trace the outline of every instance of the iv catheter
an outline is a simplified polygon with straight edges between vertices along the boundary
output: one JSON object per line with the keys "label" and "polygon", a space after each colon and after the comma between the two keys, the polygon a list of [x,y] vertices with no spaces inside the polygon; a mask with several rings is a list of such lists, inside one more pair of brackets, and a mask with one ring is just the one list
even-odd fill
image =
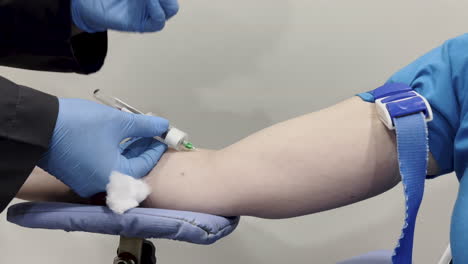
{"label": "iv catheter", "polygon": [[[159,137],[154,138],[164,143],[169,147],[178,151],[183,150],[194,150],[195,148],[192,143],[188,139],[188,135],[184,132],[170,125],[168,131]],[[119,99],[118,98],[109,96],[102,93],[100,89],[96,89],[93,94],[93,95],[97,100],[106,105],[117,109],[126,112],[137,114],[146,114],[140,111]],[[145,115],[153,115],[151,112]]]}

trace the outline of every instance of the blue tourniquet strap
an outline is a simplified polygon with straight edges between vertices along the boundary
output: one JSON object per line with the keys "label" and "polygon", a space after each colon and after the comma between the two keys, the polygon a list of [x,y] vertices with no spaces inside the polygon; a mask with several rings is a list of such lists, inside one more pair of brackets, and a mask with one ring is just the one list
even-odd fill
{"label": "blue tourniquet strap", "polygon": [[392,258],[392,264],[411,264],[415,227],[417,214],[423,197],[427,168],[429,147],[428,146],[428,131],[426,123],[431,121],[433,118],[432,110],[428,101],[421,95],[415,91],[409,86],[403,83],[390,83],[390,82],[370,92],[369,95],[375,101],[377,113],[381,121],[391,130],[396,129],[398,160],[400,173],[404,189],[405,201],[405,220],[401,236],[395,249]]}
{"label": "blue tourniquet strap", "polygon": [[405,221],[400,239],[392,257],[393,264],[411,264],[416,217],[423,197],[425,180],[427,171],[428,149],[428,133],[424,115],[420,113],[405,116],[393,119],[395,126],[397,138],[397,148],[400,173],[404,189],[406,205]]}

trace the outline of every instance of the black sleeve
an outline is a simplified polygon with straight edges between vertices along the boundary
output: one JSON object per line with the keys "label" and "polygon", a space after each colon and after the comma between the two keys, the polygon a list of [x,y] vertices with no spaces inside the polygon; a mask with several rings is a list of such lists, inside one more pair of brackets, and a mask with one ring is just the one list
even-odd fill
{"label": "black sleeve", "polygon": [[27,87],[21,86],[0,77],[0,212],[4,210],[8,203],[12,200],[34,168],[41,155],[48,149],[49,143],[54,130],[58,112],[58,98]]}
{"label": "black sleeve", "polygon": [[72,36],[73,23],[71,17],[70,0],[0,0],[0,65],[14,67],[37,70],[68,72],[75,72],[87,74],[98,71],[103,65],[107,51],[107,32],[101,32],[92,34],[86,33],[80,33]]}

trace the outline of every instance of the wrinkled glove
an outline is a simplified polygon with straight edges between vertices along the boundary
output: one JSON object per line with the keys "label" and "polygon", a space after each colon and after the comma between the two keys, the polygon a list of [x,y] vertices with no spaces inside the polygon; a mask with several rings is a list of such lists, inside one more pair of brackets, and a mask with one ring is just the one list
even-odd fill
{"label": "wrinkled glove", "polygon": [[124,112],[87,100],[75,99],[59,99],[59,114],[48,151],[40,159],[37,165],[56,177],[70,187],[82,197],[89,197],[97,193],[104,192],[112,171],[117,171],[138,178],[145,176],[155,166],[167,148],[164,144],[151,144],[138,148],[138,155],[133,155],[129,157],[122,155],[120,144],[124,139],[131,137],[149,137],[161,136],[168,128],[168,121],[162,118],[144,115],[137,115]]}
{"label": "wrinkled glove", "polygon": [[91,33],[109,30],[127,31],[130,32],[154,32],[162,30],[165,25],[165,21],[175,15],[178,11],[179,6],[177,0],[72,0],[71,7],[72,18],[75,25],[82,30]]}
{"label": "wrinkled glove", "polygon": [[151,148],[155,148],[162,149],[165,151],[167,150],[167,145],[153,138],[147,138],[135,137],[128,140],[126,141],[121,143],[119,147],[122,155],[123,156],[127,158],[133,158],[142,155],[147,149]]}

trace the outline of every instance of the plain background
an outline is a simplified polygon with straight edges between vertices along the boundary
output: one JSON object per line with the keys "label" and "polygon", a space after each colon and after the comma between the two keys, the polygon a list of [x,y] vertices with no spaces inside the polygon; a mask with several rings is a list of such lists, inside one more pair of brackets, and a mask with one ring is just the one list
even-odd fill
{"label": "plain background", "polygon": [[[92,91],[97,88],[119,97],[144,110],[158,113],[171,120],[173,124],[189,132],[196,145],[211,148],[221,148],[253,132],[277,122],[326,107],[360,92],[372,89],[383,83],[391,74],[445,40],[463,33],[468,29],[468,1],[396,0],[391,1],[361,0],[200,0],[192,2],[181,0],[181,11],[161,33],[143,35],[111,33],[107,63],[99,73],[89,76],[70,74],[47,73],[1,68],[0,74],[16,82],[63,97],[91,98]],[[372,250],[393,248],[399,235],[403,217],[403,194],[400,186],[376,198],[337,210],[294,219],[267,220],[244,217],[236,232],[212,246],[200,246],[168,241],[157,241],[160,263],[248,264],[271,263],[331,263]],[[80,233],[24,229],[7,223],[3,212],[0,224],[0,254],[2,263],[94,264],[112,263],[117,243],[117,237]],[[453,174],[428,182],[416,232],[415,257],[417,263],[436,263],[448,242],[450,216],[457,190],[457,181]]]}

